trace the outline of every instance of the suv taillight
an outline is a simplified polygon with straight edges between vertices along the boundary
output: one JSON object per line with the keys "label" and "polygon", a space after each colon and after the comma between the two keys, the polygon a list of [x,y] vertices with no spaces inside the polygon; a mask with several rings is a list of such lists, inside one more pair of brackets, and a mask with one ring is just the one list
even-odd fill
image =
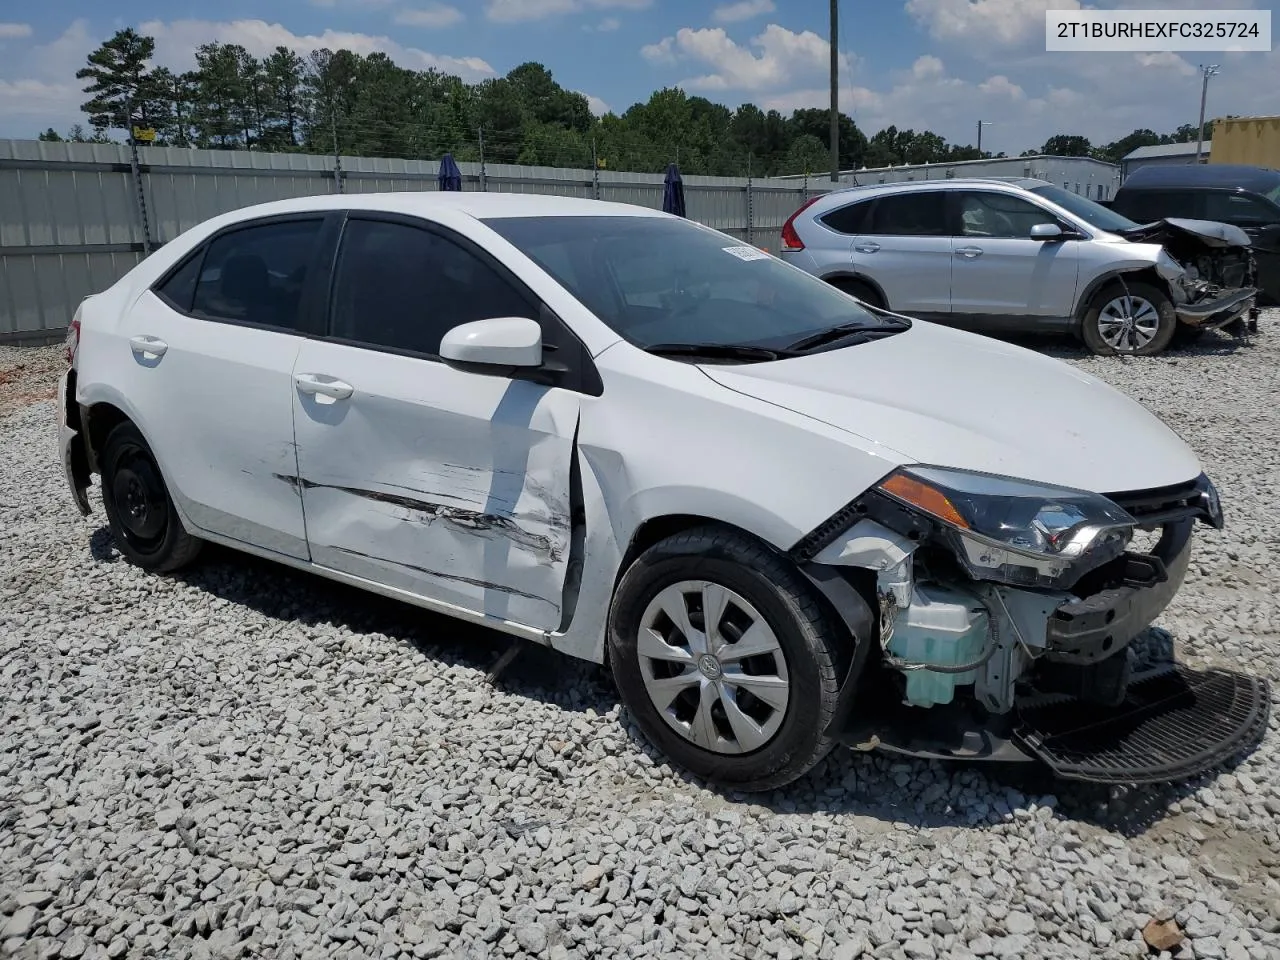
{"label": "suv taillight", "polygon": [[816,196],[805,201],[786,221],[781,232],[781,246],[784,251],[797,251],[805,249],[805,245],[796,231],[793,223],[801,213],[820,198]]}
{"label": "suv taillight", "polygon": [[78,314],[71,322],[68,327],[65,340],[65,347],[66,359],[69,366],[74,365],[75,358],[78,348],[80,335],[81,323]]}

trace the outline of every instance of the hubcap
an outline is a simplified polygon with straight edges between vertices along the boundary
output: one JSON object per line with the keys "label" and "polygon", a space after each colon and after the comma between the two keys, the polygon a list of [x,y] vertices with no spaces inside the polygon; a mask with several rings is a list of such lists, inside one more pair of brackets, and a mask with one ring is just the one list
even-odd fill
{"label": "hubcap", "polygon": [[1100,336],[1111,348],[1121,352],[1134,352],[1148,345],[1155,337],[1159,329],[1160,317],[1158,309],[1149,301],[1140,297],[1122,296],[1109,301],[1100,311],[1097,323]]}
{"label": "hubcap", "polygon": [[773,738],[785,717],[790,695],[789,675],[779,640],[761,615],[747,600],[731,589],[706,581],[682,581],[662,589],[648,605],[642,616],[638,644],[641,671],[648,696],[670,727],[697,746],[720,754],[741,754],[761,748]]}

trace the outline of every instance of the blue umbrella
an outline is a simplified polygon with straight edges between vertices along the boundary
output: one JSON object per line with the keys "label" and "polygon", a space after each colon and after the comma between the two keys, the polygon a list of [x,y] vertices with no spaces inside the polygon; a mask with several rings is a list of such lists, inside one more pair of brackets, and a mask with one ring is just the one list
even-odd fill
{"label": "blue umbrella", "polygon": [[687,217],[683,184],[677,165],[673,162],[668,166],[664,183],[663,203],[662,208],[664,212],[683,217]]}
{"label": "blue umbrella", "polygon": [[451,153],[446,153],[440,162],[438,176],[438,187],[440,191],[451,191],[460,192],[462,188],[462,174]]}

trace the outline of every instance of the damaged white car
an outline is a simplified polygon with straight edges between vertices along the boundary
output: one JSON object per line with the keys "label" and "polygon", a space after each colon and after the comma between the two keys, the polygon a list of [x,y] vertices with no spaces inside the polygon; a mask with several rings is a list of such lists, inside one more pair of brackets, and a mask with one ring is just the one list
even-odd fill
{"label": "damaged white car", "polygon": [[210,540],[609,665],[636,723],[674,762],[715,783],[743,790],[770,789],[798,778],[838,742],[926,756],[1038,760],[1070,778],[1139,781],[1190,775],[1251,746],[1267,723],[1266,682],[1227,671],[1195,672],[1176,662],[1135,664],[1127,646],[1166,606],[1182,582],[1197,525],[1222,526],[1219,498],[1188,446],[1141,406],[1074,368],[1017,347],[876,310],[751,246],[688,221],[632,206],[536,196],[409,193],[305,198],[238,210],[186,232],[80,308],[70,327],[59,417],[63,465],[80,511],[95,472],[114,541],[131,561],[153,571],[181,568]]}
{"label": "damaged white car", "polygon": [[1064,333],[1078,336],[1094,354],[1149,356],[1210,329],[1257,330],[1257,269],[1249,235],[1237,226],[1201,220],[1167,219],[1141,226],[1087,197],[1041,180],[1025,178],[959,178],[850,187],[811,198],[788,219],[781,232],[782,258],[871,305],[970,330],[992,333]]}

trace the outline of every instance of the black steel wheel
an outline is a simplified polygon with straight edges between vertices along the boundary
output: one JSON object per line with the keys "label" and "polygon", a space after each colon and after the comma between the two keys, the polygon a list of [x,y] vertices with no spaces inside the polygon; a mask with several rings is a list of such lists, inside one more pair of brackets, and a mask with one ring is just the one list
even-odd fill
{"label": "black steel wheel", "polygon": [[120,550],[131,562],[144,569],[161,572],[176,570],[193,562],[203,542],[192,536],[183,528],[155,458],[141,433],[133,423],[125,422],[114,427],[108,435],[101,454],[102,495],[110,529]]}

